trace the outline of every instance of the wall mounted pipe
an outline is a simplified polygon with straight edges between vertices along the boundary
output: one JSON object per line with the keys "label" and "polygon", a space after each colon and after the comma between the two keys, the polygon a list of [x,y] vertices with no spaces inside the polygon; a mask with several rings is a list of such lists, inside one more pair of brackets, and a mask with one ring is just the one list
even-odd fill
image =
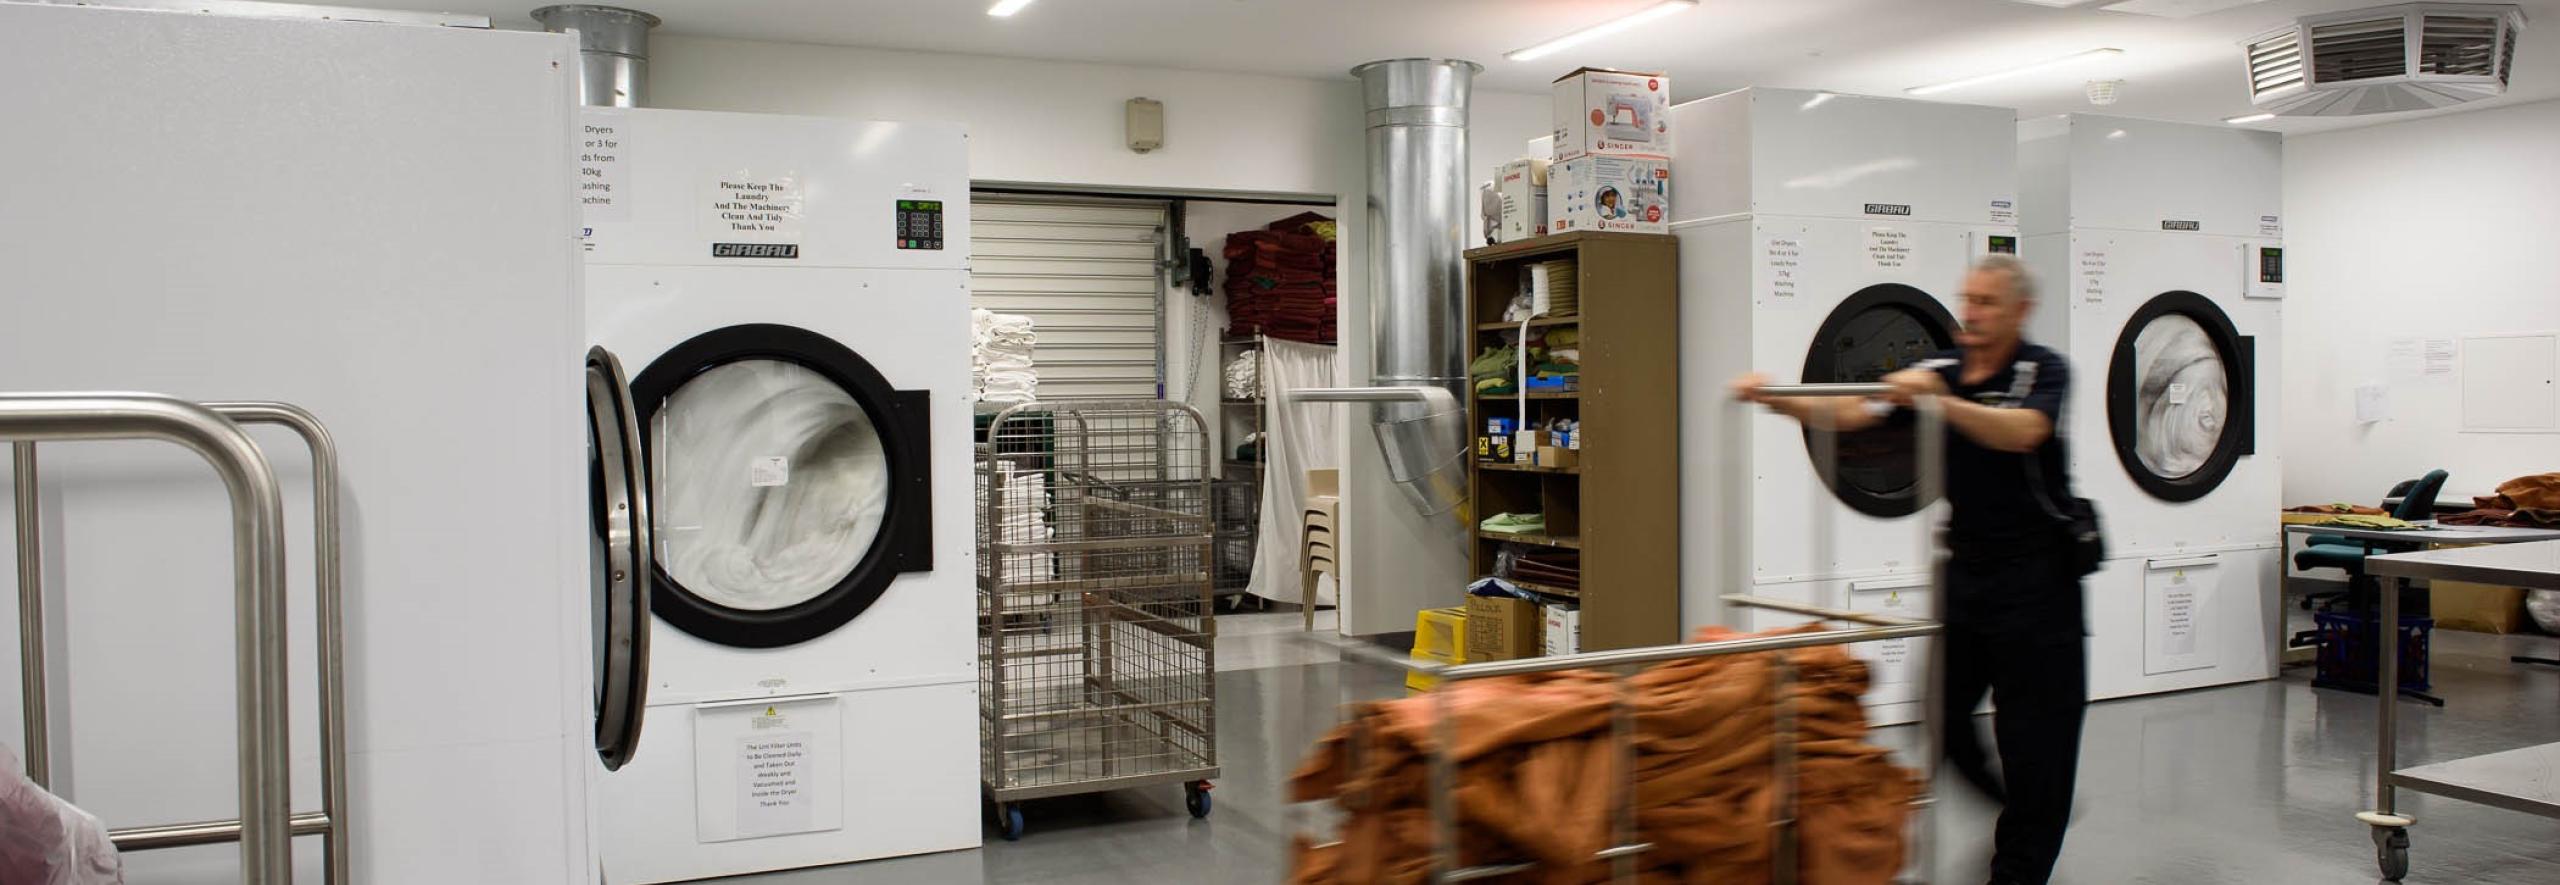
{"label": "wall mounted pipe", "polygon": [[648,13],[620,7],[585,4],[542,6],[529,14],[550,33],[576,32],[580,42],[582,103],[591,106],[616,107],[647,107],[648,34],[662,20]]}

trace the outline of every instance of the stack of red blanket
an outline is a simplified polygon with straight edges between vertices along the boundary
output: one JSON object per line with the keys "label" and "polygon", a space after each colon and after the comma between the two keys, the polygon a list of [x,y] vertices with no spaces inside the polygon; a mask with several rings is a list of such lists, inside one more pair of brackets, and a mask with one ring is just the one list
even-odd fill
{"label": "stack of red blanket", "polygon": [[1226,335],[1232,339],[1260,335],[1310,343],[1333,344],[1336,340],[1335,228],[1332,221],[1310,211],[1275,222],[1263,229],[1235,233],[1228,236],[1223,252],[1230,263],[1225,287],[1230,320]]}

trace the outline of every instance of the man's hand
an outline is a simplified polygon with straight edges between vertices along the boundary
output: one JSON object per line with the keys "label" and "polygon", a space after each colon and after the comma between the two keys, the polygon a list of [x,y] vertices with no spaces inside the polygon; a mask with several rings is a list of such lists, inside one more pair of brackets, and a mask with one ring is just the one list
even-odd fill
{"label": "man's hand", "polygon": [[1767,404],[1770,398],[1762,396],[1758,389],[1768,384],[1768,378],[1764,373],[1750,372],[1739,376],[1729,384],[1734,399],[1741,401]]}
{"label": "man's hand", "polygon": [[1911,406],[1918,398],[1945,395],[1948,390],[1941,375],[1935,370],[1923,368],[1915,368],[1898,371],[1884,377],[1881,382],[1896,388],[1888,398],[1897,405]]}

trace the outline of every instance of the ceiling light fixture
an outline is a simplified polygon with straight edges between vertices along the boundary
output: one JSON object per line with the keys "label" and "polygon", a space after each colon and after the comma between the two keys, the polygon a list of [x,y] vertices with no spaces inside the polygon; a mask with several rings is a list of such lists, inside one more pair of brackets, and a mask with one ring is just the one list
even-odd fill
{"label": "ceiling light fixture", "polygon": [[1929,95],[2007,78],[2051,69],[2067,65],[2099,58],[2121,55],[2123,50],[2115,48],[2100,48],[2006,70],[1935,84],[1909,88],[1906,92],[1912,95]]}
{"label": "ceiling light fixture", "polygon": [[987,14],[992,17],[1009,17],[1020,11],[1031,4],[1035,0],[1000,0],[988,9]]}
{"label": "ceiling light fixture", "polygon": [[2273,113],[2256,113],[2225,118],[2224,122],[2230,124],[2245,124],[2274,119],[2277,115]]}
{"label": "ceiling light fixture", "polygon": [[1588,27],[1537,45],[1506,53],[1505,58],[1514,61],[1531,61],[1591,40],[1625,30],[1647,21],[1698,6],[1698,0],[1664,0],[1651,6],[1613,20]]}

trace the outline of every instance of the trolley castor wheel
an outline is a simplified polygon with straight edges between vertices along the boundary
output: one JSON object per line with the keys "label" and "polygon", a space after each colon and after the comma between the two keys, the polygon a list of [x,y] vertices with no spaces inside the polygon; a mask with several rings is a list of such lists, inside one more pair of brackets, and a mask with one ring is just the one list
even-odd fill
{"label": "trolley castor wheel", "polygon": [[2376,859],[2382,878],[2395,882],[2400,881],[2406,874],[2409,868],[2408,857],[2409,839],[2405,828],[2376,828],[2373,833],[2376,846]]}
{"label": "trolley castor wheel", "polygon": [[1213,788],[1209,781],[1193,781],[1185,784],[1185,794],[1186,806],[1191,816],[1197,819],[1205,819],[1211,813],[1212,803],[1210,792]]}
{"label": "trolley castor wheel", "polygon": [[995,823],[1002,838],[1007,841],[1017,841],[1025,831],[1025,822],[1023,813],[1019,806],[1000,803],[995,807]]}

